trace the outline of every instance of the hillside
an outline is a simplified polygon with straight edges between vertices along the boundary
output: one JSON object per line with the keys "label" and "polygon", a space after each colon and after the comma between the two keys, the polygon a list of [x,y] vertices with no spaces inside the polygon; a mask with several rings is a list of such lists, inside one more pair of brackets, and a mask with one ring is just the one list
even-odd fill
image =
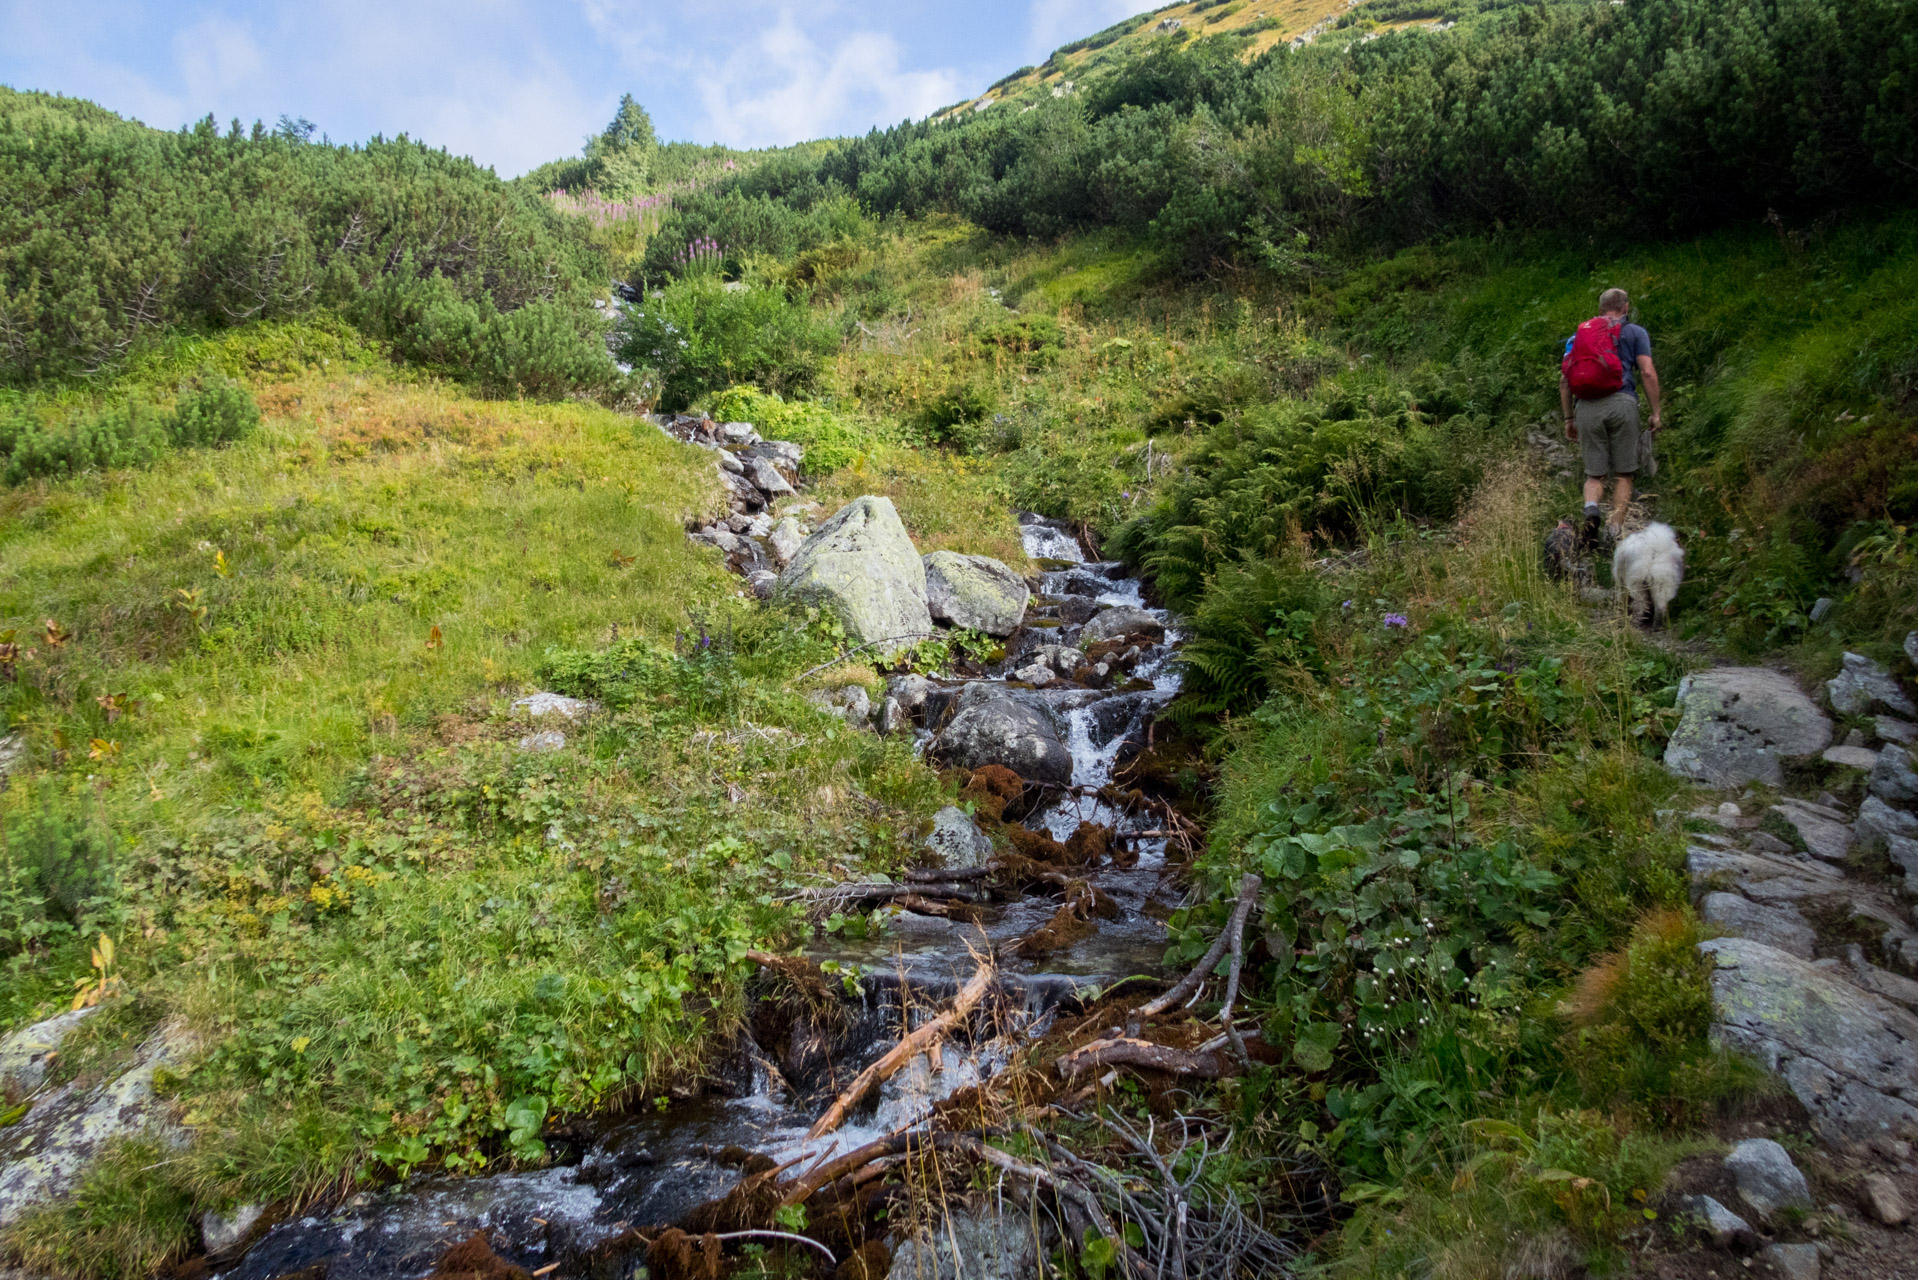
{"label": "hillside", "polygon": [[[1918,1032],[1918,788],[1906,752],[1918,721],[1918,226],[1910,6],[1341,4],[1177,4],[1068,46],[942,119],[752,155],[659,142],[632,100],[583,152],[513,184],[405,138],[340,149],[259,130],[152,132],[70,98],[0,94],[0,865],[1,1243],[28,1273],[95,1278],[450,1275],[899,1277],[994,1259],[1006,1275],[1695,1276],[1816,1264],[1826,1277],[1899,1276],[1918,1264],[1894,1208],[1917,1202],[1918,1078],[1897,1046]],[[1628,522],[1669,524],[1686,556],[1668,630],[1633,625],[1601,546],[1548,573],[1545,536],[1583,502],[1558,403],[1559,352],[1611,287],[1650,333],[1666,422]],[[1782,1203],[1742,1193],[1750,1160],[1767,1161]]]}

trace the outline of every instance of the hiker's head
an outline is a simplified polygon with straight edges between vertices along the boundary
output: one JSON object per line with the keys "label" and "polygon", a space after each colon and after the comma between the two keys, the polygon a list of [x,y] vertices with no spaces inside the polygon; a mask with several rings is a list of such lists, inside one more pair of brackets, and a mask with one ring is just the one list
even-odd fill
{"label": "hiker's head", "polygon": [[1600,294],[1599,305],[1602,314],[1624,316],[1629,310],[1629,297],[1625,289],[1611,288]]}

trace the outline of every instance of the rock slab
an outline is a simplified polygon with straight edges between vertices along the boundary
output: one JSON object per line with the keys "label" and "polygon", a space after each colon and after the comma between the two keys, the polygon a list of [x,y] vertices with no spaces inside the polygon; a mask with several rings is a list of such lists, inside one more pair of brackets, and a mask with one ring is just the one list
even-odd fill
{"label": "rock slab", "polygon": [[1834,973],[1763,942],[1742,938],[1721,938],[1700,943],[1699,949],[1717,958],[1712,983],[1717,1012],[1712,1032],[1720,1044],[1753,1057],[1780,1077],[1809,1112],[1815,1128],[1829,1140],[1866,1140],[1889,1132],[1896,1136],[1918,1131],[1918,1016]]}
{"label": "rock slab", "polygon": [[1888,743],[1877,755],[1867,784],[1871,794],[1890,804],[1910,804],[1918,800],[1918,772],[1914,771],[1909,754],[1904,747]]}
{"label": "rock slab", "polygon": [[996,637],[1010,636],[1022,622],[1031,592],[1024,578],[1001,562],[988,557],[963,555],[942,549],[923,556],[930,616],[956,627],[975,629]]}
{"label": "rock slab", "polygon": [[1821,1258],[1816,1245],[1809,1243],[1776,1243],[1767,1247],[1760,1256],[1761,1261],[1769,1264],[1772,1274],[1783,1280],[1819,1280],[1821,1273]]}
{"label": "rock slab", "polygon": [[897,1248],[886,1280],[1027,1280],[1041,1275],[1042,1251],[1028,1219],[1015,1213],[990,1213],[979,1215],[959,1211],[907,1239]]}
{"label": "rock slab", "polygon": [[1756,1235],[1749,1223],[1710,1195],[1698,1195],[1692,1202],[1692,1209],[1702,1221],[1705,1232],[1715,1246],[1721,1249],[1749,1252],[1756,1245]]}
{"label": "rock slab", "polygon": [[924,567],[890,499],[866,495],[846,505],[804,541],[779,579],[779,594],[832,611],[858,644],[909,644],[932,633]]}
{"label": "rock slab", "polygon": [[1815,957],[1816,931],[1802,913],[1791,905],[1763,906],[1734,893],[1716,892],[1707,895],[1700,907],[1701,919],[1736,936],[1760,941],[1807,961]]}
{"label": "rock slab", "polygon": [[112,1140],[149,1130],[168,1130],[166,1105],[155,1097],[153,1082],[157,1069],[179,1065],[193,1050],[195,1043],[183,1027],[172,1025],[161,1028],[141,1046],[130,1069],[113,1080],[85,1089],[68,1084],[38,1097],[24,1118],[0,1132],[0,1228],[10,1223],[30,1206],[69,1191],[98,1152]]}
{"label": "rock slab", "polygon": [[1870,1173],[1864,1177],[1860,1191],[1861,1206],[1878,1222],[1889,1227],[1901,1226],[1908,1218],[1909,1213],[1897,1183],[1884,1173]]}
{"label": "rock slab", "polygon": [[1677,694],[1681,717],[1666,750],[1665,764],[1674,774],[1719,787],[1735,787],[1754,782],[1781,785],[1784,761],[1819,755],[1832,741],[1832,723],[1789,677],[1765,667],[1720,668],[1685,677]]}

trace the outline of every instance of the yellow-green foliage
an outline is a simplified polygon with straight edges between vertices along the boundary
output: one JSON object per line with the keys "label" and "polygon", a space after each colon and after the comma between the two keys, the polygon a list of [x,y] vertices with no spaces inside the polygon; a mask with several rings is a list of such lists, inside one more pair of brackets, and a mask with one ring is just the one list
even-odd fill
{"label": "yellow-green foliage", "polygon": [[804,467],[808,474],[824,475],[861,462],[886,440],[870,423],[851,421],[827,406],[813,401],[792,400],[748,386],[734,386],[714,397],[707,410],[718,421],[752,422],[764,438],[794,442],[805,448]]}

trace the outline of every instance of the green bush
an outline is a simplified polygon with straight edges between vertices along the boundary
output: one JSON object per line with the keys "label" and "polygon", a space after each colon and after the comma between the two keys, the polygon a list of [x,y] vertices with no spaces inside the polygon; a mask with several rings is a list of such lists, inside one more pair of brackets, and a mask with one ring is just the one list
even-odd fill
{"label": "green bush", "polygon": [[237,383],[216,374],[203,374],[197,387],[182,394],[167,422],[168,432],[174,444],[180,447],[218,446],[238,441],[252,434],[260,425],[261,413],[252,394]]}
{"label": "green bush", "polygon": [[0,947],[13,953],[52,933],[71,931],[88,936],[116,919],[120,896],[120,867],[114,837],[86,812],[81,802],[58,796],[50,786],[42,786],[5,822],[0,859]]}
{"label": "green bush", "polygon": [[800,302],[775,289],[726,285],[709,275],[672,281],[624,313],[616,341],[617,354],[641,373],[664,411],[678,411],[734,384],[749,383],[781,396],[813,385],[826,357],[837,348],[837,335]]}
{"label": "green bush", "polygon": [[533,399],[558,400],[573,392],[597,390],[609,384],[616,374],[596,324],[573,309],[549,302],[535,302],[487,320],[479,335],[472,372],[483,390],[492,395],[517,395]]}
{"label": "green bush", "polygon": [[1310,681],[1322,672],[1323,663],[1314,633],[1320,614],[1333,605],[1331,586],[1325,577],[1294,558],[1221,564],[1189,618],[1190,635],[1179,656],[1185,673],[1180,711],[1187,716],[1247,710],[1261,703],[1283,674],[1290,671]]}

